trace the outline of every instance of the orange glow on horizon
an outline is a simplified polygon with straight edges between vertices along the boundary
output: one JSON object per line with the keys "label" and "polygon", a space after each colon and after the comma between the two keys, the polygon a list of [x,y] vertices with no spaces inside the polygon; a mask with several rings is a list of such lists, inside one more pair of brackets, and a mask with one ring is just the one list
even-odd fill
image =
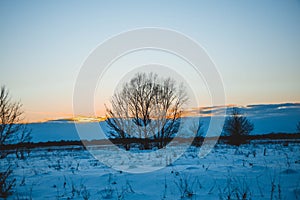
{"label": "orange glow on horizon", "polygon": [[[104,121],[107,119],[104,113],[98,111],[96,116],[81,115],[75,116],[71,113],[53,112],[43,112],[29,111],[25,111],[24,115],[25,119],[20,123],[40,123],[49,121],[60,120],[64,120],[76,122],[80,123],[81,122],[97,122]],[[182,113],[182,117],[209,117],[214,115],[214,110],[223,108],[227,107],[228,108],[236,106],[241,107],[246,107],[250,105],[267,105],[267,103],[263,103],[259,104],[252,104],[244,105],[232,104],[228,104],[225,106],[205,106],[197,108],[191,108],[187,109]],[[276,104],[283,104],[287,102],[282,102],[280,103],[269,103],[269,105]],[[298,102],[288,102],[291,103],[300,103]],[[206,111],[202,113],[201,112],[201,111]]]}

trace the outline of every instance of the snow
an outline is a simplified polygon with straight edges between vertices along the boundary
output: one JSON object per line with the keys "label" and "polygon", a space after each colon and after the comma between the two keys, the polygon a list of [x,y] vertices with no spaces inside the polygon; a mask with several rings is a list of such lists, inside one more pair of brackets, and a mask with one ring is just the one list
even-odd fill
{"label": "snow", "polygon": [[[129,166],[125,157],[113,160],[120,168],[143,169],[155,168],[160,165],[168,166],[146,173],[128,173],[116,170],[100,162],[87,151],[78,146],[68,147],[35,148],[26,160],[18,160],[11,156],[9,161],[14,164],[14,176],[17,180],[13,195],[8,199],[31,199],[83,199],[87,197],[92,199],[181,199],[227,199],[230,194],[232,199],[236,199],[236,194],[245,195],[247,199],[299,199],[300,191],[300,157],[299,153],[300,147],[299,143],[274,143],[270,141],[266,144],[262,144],[258,141],[254,141],[250,144],[237,147],[219,144],[206,156],[202,158],[198,157],[199,148],[191,147],[181,156],[177,160],[172,157],[167,158],[162,154],[156,154],[158,159],[151,158],[144,160],[130,160]],[[103,146],[98,148],[94,145],[93,149],[97,149],[109,159],[118,157],[118,151],[111,151],[111,146]],[[179,143],[171,152],[179,155],[184,145]]]}
{"label": "snow", "polygon": [[[10,164],[13,168],[13,178],[17,178],[12,196],[7,199],[137,199],[233,199],[300,199],[300,141],[286,141],[259,140],[237,147],[221,144],[212,147],[207,143],[199,149],[186,143],[173,143],[164,149],[142,151],[138,149],[127,151],[120,149],[113,145],[89,146],[85,149],[80,146],[73,146],[34,148],[27,159],[18,161],[12,153],[7,159],[2,159],[0,165],[3,170]],[[296,124],[300,119],[300,104],[276,104],[272,105],[252,105],[240,108],[256,126],[252,134],[264,134],[272,132],[278,132],[295,133]],[[80,129],[84,130],[84,134],[78,135],[75,123],[67,120],[56,120],[43,123],[33,123],[28,125],[32,130],[33,142],[69,140],[78,140],[82,139],[89,140],[106,138],[104,133],[108,128],[105,122],[88,122],[77,124]],[[202,131],[206,131],[210,120],[209,116],[222,117],[217,114],[225,107],[214,107],[200,110],[201,120],[203,124]],[[181,130],[187,138],[192,136],[188,129],[195,118],[186,117]],[[93,130],[100,125],[102,129],[102,135],[97,135]]]}

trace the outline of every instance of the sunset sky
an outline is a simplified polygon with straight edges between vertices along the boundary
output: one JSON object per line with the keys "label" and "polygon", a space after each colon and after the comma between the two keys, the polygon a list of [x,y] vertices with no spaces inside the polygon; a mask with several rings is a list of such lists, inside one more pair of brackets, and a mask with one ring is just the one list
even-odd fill
{"label": "sunset sky", "polygon": [[[148,27],[158,27],[176,30],[194,39],[204,48],[215,64],[223,79],[226,97],[226,104],[237,104],[241,105],[265,103],[300,102],[300,1],[294,1],[195,1],[161,1],[157,0],[145,1],[0,1],[0,85],[6,85],[15,100],[22,100],[27,120],[34,121],[72,116],[72,96],[76,78],[84,61],[95,48],[104,41],[118,33],[137,28]],[[100,94],[105,100],[112,89],[112,83],[107,79],[107,86]],[[103,114],[103,102],[98,103],[97,111],[99,115]],[[204,100],[202,104],[209,104]]]}

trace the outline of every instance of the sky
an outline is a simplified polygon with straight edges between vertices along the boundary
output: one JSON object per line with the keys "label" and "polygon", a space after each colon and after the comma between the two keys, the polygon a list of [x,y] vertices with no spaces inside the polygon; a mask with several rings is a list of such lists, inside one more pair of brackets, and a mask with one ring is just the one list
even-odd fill
{"label": "sky", "polygon": [[[46,1],[8,1],[2,0],[0,4],[0,83],[8,88],[13,98],[22,102],[27,121],[38,121],[73,116],[72,101],[74,86],[78,74],[83,63],[94,49],[103,42],[114,35],[133,29],[147,27],[155,27],[171,29],[182,33],[192,38],[203,47],[215,64],[222,77],[226,96],[226,104],[236,104],[241,105],[267,103],[294,102],[300,102],[300,94],[299,90],[300,82],[300,1],[254,1],[184,1],[180,0],[166,1],[153,0],[149,1]],[[103,114],[103,103],[98,101],[97,108],[99,115]],[[104,92],[99,95],[107,100],[110,92]],[[112,91],[112,87],[107,87],[105,91]],[[210,103],[203,100],[203,106]],[[107,85],[114,85],[107,81]],[[115,67],[116,73],[119,67]]]}

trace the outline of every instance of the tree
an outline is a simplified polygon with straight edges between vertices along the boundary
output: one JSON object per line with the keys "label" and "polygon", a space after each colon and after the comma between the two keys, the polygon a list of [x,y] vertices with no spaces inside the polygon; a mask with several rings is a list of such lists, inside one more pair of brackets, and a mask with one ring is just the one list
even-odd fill
{"label": "tree", "polygon": [[179,129],[181,115],[183,110],[183,106],[187,100],[185,89],[182,84],[177,85],[173,79],[169,78],[160,78],[157,74],[151,73],[137,73],[130,81],[124,84],[120,91],[115,92],[110,102],[112,107],[111,109],[107,108],[107,123],[112,130],[108,133],[110,138],[119,138],[123,139],[130,138],[132,139],[137,138],[146,141],[143,145],[144,148],[150,148],[149,143],[150,140],[157,141],[157,145],[160,149],[165,146],[169,140],[175,136]]}
{"label": "tree", "polygon": [[224,129],[225,133],[229,136],[229,141],[228,139],[229,144],[240,146],[238,145],[242,144],[247,143],[247,138],[246,138],[254,128],[254,124],[249,121],[246,117],[244,117],[240,110],[237,108],[233,108],[232,111],[231,116],[227,118],[225,122]]}
{"label": "tree", "polygon": [[[30,130],[27,129],[26,125],[21,123],[23,112],[21,109],[22,105],[21,103],[12,101],[8,91],[3,85],[0,90],[0,151],[0,159],[1,163],[3,163],[1,160],[6,158],[10,153],[15,153],[17,158],[24,159],[25,157],[26,145],[25,147],[24,143],[29,142],[31,138],[30,135]],[[10,179],[12,172],[11,166],[12,167],[9,163],[8,166],[3,167],[1,164],[0,175],[0,196],[5,198],[9,195],[11,190],[15,183],[15,179]]]}

